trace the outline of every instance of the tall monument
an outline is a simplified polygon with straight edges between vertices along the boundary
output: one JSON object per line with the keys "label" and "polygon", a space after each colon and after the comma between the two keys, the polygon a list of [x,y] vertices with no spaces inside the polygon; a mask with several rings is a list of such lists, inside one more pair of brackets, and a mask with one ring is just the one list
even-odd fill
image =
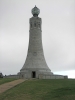
{"label": "tall monument", "polygon": [[42,30],[41,25],[42,27],[42,21],[40,17],[38,17],[38,16],[40,12],[40,11],[36,6],[31,10],[33,11],[31,11],[33,16],[30,18],[29,22],[30,26],[29,35],[29,42],[28,51],[27,55],[26,60],[21,70],[20,71],[20,76],[24,78],[38,78],[40,74],[41,75],[53,75],[53,74],[47,65],[47,63],[46,63],[43,51],[42,40]]}

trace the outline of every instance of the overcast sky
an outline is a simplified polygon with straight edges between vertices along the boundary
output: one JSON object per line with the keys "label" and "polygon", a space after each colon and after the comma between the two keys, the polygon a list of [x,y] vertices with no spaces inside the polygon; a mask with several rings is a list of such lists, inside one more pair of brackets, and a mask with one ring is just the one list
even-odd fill
{"label": "overcast sky", "polygon": [[69,75],[69,77],[75,77],[75,68],[75,0],[0,0],[0,71],[5,75],[11,74],[15,74],[19,72],[23,65],[25,61],[27,54],[29,39],[29,18],[32,18],[31,9],[36,5],[40,10],[39,18],[40,16],[42,19],[42,38],[44,53],[45,58],[48,65],[52,72],[62,74]]}

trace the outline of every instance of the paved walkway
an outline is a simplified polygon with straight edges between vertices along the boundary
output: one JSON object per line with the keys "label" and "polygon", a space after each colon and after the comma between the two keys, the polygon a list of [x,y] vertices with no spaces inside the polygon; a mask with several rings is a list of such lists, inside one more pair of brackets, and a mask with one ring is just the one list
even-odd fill
{"label": "paved walkway", "polygon": [[0,93],[2,93],[11,88],[25,81],[24,79],[19,79],[11,82],[5,83],[1,85],[0,86]]}

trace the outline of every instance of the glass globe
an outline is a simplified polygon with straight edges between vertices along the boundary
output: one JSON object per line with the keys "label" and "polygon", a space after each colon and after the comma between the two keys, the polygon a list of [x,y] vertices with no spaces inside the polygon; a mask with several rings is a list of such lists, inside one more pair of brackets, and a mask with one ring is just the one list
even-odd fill
{"label": "glass globe", "polygon": [[35,6],[32,10],[31,13],[32,11],[33,16],[38,16],[40,12],[40,9]]}

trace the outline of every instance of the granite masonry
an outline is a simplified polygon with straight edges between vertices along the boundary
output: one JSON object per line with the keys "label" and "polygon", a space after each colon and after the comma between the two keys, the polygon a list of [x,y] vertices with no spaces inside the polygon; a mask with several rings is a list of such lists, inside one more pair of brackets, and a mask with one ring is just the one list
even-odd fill
{"label": "granite masonry", "polygon": [[29,22],[30,26],[29,35],[29,42],[28,51],[27,55],[26,60],[22,68],[18,74],[19,76],[19,78],[27,78],[27,79],[31,78],[46,79],[63,79],[68,77],[66,76],[58,75],[54,75],[51,71],[47,65],[47,63],[46,63],[43,51],[42,40],[42,30],[41,25],[42,27],[42,21],[40,17],[38,17],[38,16],[40,12],[40,10],[35,6],[32,10],[32,15],[34,15],[30,18]]}

